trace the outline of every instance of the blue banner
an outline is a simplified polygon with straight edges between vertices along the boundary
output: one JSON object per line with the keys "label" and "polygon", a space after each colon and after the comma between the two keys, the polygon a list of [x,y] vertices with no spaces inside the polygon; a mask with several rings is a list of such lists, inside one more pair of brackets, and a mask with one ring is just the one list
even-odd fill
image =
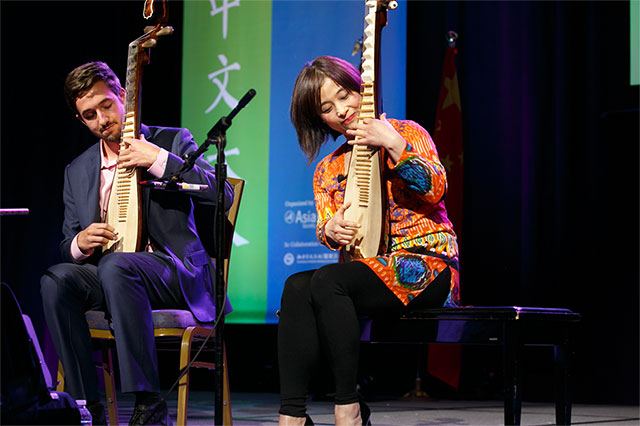
{"label": "blue banner", "polygon": [[[316,217],[312,186],[313,173],[318,160],[333,151],[345,140],[341,138],[326,145],[317,160],[309,165],[298,146],[295,131],[289,120],[289,106],[294,83],[299,72],[306,63],[321,55],[335,56],[349,61],[357,68],[360,62],[360,54],[352,55],[354,44],[362,37],[364,26],[365,2],[357,1],[274,1],[272,5],[272,33],[269,165],[268,273],[266,323],[278,322],[275,313],[280,307],[280,296],[286,278],[296,272],[317,268],[325,264],[337,262],[338,255],[319,244],[315,236]],[[384,90],[384,110],[391,118],[405,118],[406,62],[406,2],[402,1],[397,9],[388,12],[388,25],[382,32],[382,86]]]}

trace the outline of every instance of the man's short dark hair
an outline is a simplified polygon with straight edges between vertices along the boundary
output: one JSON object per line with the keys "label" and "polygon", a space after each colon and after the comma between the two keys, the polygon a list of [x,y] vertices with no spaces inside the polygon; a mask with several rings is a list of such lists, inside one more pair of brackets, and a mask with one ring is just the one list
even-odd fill
{"label": "man's short dark hair", "polygon": [[118,78],[105,62],[93,61],[82,65],[76,68],[69,73],[65,81],[64,90],[66,101],[70,109],[76,114],[78,113],[75,103],[76,99],[80,97],[92,87],[96,83],[100,81],[104,82],[115,95],[120,96],[122,88],[121,84]]}

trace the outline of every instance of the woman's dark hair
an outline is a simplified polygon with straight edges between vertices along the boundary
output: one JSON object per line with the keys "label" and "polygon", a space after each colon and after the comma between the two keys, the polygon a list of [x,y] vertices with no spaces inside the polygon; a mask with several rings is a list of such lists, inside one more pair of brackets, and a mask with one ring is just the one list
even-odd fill
{"label": "woman's dark hair", "polygon": [[69,73],[65,81],[64,88],[65,99],[70,109],[76,114],[78,113],[75,103],[77,98],[81,96],[87,91],[96,83],[100,81],[104,82],[115,95],[120,96],[122,89],[119,79],[106,63],[96,61],[84,64],[76,68]]}
{"label": "woman's dark hair", "polygon": [[292,123],[296,130],[300,147],[310,162],[316,157],[321,147],[328,139],[330,134],[335,140],[341,133],[329,128],[323,121],[321,117],[320,98],[320,93],[323,82],[327,77],[343,88],[350,92],[360,92],[361,78],[360,74],[353,65],[341,59],[329,56],[320,56],[311,63],[307,63],[300,73],[295,83],[290,108],[290,116]]}

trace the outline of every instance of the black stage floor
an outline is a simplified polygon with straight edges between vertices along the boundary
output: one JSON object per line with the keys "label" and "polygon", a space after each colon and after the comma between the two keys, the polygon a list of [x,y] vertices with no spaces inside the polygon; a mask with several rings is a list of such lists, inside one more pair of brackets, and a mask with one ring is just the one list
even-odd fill
{"label": "black stage floor", "polygon": [[[503,425],[503,408],[502,401],[463,401],[442,400],[436,401],[397,399],[381,399],[370,403],[373,425],[396,426],[425,425]],[[271,393],[232,393],[232,410],[233,424],[237,426],[262,425],[276,424],[278,419],[278,395]],[[640,412],[637,406],[573,404],[572,425],[640,425]],[[191,391],[190,396],[188,419],[188,425],[212,425],[214,416],[213,405],[214,397],[213,393],[204,391]],[[550,425],[555,423],[554,403],[523,402],[521,425]],[[333,425],[333,405],[329,402],[314,402],[309,403],[309,412],[316,425]],[[118,395],[120,424],[126,425],[132,412],[133,399],[127,395]],[[176,392],[169,399],[170,412],[174,423],[176,417]]]}

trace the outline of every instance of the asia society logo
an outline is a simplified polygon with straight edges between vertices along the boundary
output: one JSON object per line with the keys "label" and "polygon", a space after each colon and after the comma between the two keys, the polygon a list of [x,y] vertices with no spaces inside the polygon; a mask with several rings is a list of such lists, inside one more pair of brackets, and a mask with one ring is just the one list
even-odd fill
{"label": "asia society logo", "polygon": [[291,253],[289,252],[284,255],[283,261],[286,266],[290,266],[294,263],[295,259],[294,255]]}
{"label": "asia society logo", "polygon": [[317,216],[314,210],[309,210],[305,211],[299,210],[287,210],[284,214],[284,219],[285,223],[290,224],[298,224],[303,226],[312,224],[315,226]]}
{"label": "asia society logo", "polygon": [[295,220],[295,213],[291,210],[287,210],[284,215],[284,217],[285,223],[290,224],[292,224]]}

